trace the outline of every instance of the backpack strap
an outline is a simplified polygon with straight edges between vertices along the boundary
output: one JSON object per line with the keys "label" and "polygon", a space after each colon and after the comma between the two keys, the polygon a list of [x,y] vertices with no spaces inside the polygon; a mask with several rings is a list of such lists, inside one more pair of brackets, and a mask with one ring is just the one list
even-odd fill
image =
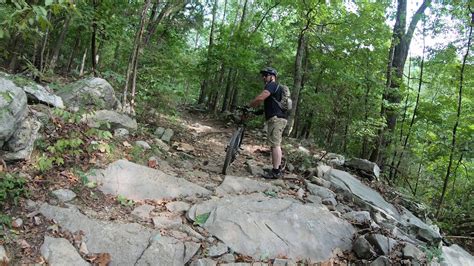
{"label": "backpack strap", "polygon": [[[279,101],[271,94],[270,96],[279,107],[279,108],[283,110],[282,103]],[[280,86],[281,85],[277,84],[277,89],[275,90],[275,94],[277,93],[280,88]]]}

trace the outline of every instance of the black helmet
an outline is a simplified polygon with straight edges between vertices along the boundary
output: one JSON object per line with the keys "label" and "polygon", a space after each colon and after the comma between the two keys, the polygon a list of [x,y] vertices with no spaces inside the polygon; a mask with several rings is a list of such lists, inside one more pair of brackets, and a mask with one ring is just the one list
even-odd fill
{"label": "black helmet", "polygon": [[260,74],[263,74],[261,75],[265,74],[274,75],[275,77],[277,76],[277,72],[274,68],[270,67],[265,67],[264,69],[260,71]]}

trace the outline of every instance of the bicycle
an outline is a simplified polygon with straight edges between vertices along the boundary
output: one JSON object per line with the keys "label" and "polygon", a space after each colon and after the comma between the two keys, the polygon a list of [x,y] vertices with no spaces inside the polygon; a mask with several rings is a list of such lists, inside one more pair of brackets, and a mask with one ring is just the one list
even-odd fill
{"label": "bicycle", "polygon": [[246,121],[248,117],[248,114],[253,114],[256,112],[247,107],[237,107],[236,110],[241,112],[240,116],[236,119],[237,124],[237,128],[234,132],[226,148],[226,154],[222,171],[222,174],[226,174],[228,168],[236,158],[237,154],[239,153],[242,142],[244,135],[246,125]]}

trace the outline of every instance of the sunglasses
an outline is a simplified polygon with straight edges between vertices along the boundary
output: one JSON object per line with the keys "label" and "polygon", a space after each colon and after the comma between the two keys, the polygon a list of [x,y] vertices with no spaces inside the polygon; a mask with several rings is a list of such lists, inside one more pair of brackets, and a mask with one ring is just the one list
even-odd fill
{"label": "sunglasses", "polygon": [[265,73],[261,75],[263,76],[261,77],[267,77],[271,75],[267,73]]}

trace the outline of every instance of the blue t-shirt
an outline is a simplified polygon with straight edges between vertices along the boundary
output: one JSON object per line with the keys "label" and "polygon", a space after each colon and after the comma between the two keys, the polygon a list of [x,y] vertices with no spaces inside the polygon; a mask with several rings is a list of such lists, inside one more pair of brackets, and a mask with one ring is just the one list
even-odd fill
{"label": "blue t-shirt", "polygon": [[[267,120],[274,116],[276,116],[280,118],[287,118],[286,114],[282,110],[276,102],[275,100],[276,98],[277,101],[281,101],[282,95],[282,89],[280,88],[276,92],[278,85],[276,82],[270,82],[266,84],[264,89],[270,92],[271,95],[265,99],[264,104],[265,119]],[[274,97],[275,99],[272,99],[272,95]]]}

